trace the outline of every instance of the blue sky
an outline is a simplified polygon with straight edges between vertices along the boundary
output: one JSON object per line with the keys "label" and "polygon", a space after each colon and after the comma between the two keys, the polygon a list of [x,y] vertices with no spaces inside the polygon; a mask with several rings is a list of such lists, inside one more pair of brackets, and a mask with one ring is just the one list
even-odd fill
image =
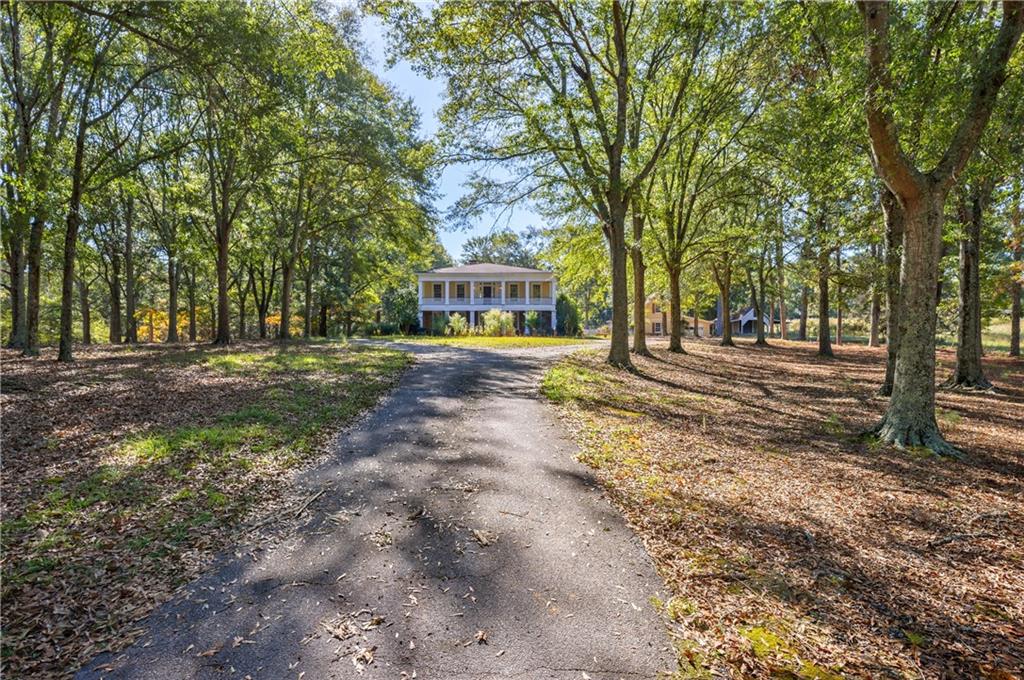
{"label": "blue sky", "polygon": [[[428,136],[435,134],[439,125],[437,113],[442,104],[445,86],[443,82],[429,79],[415,72],[407,62],[400,61],[391,68],[386,68],[386,49],[382,26],[379,20],[374,17],[364,17],[362,27],[362,34],[372,59],[371,68],[382,78],[390,83],[404,95],[411,98],[421,112],[423,133]],[[519,231],[531,226],[543,226],[540,217],[526,206],[519,206],[500,215],[495,214],[485,215],[473,221],[469,229],[452,230],[442,220],[439,231],[441,240],[451,256],[457,259],[460,255],[463,243],[470,237],[486,233],[493,229],[508,226]],[[437,208],[440,215],[465,192],[462,185],[473,169],[471,165],[459,164],[445,168],[439,179]]]}

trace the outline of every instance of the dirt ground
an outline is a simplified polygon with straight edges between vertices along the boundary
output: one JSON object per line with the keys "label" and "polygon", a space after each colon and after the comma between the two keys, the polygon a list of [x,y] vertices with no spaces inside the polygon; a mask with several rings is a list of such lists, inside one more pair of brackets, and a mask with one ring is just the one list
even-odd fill
{"label": "dirt ground", "polygon": [[[635,375],[607,367],[600,352],[576,353],[546,375],[543,391],[558,404],[583,449],[580,458],[596,468],[611,497],[643,539],[674,596],[660,605],[674,635],[683,677],[863,678],[1021,678],[1024,668],[1024,362],[995,354],[984,361],[995,393],[938,393],[938,422],[949,440],[968,454],[964,460],[938,459],[924,451],[898,451],[858,435],[884,413],[886,400],[875,395],[884,370],[884,349],[840,345],[835,359],[818,359],[811,344],[775,341],[766,349],[741,340],[735,349],[706,342],[686,342],[687,355],[669,354],[665,344],[653,344],[654,358],[635,358]],[[937,379],[948,376],[955,355],[941,350]]]}

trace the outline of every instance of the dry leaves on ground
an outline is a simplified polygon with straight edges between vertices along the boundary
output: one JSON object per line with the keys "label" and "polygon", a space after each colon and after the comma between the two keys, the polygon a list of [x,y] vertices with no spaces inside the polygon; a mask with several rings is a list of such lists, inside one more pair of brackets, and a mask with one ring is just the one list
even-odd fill
{"label": "dry leaves on ground", "polygon": [[5,350],[2,357],[3,527],[3,655],[5,672],[23,676],[65,676],[100,651],[122,647],[139,633],[136,622],[209,563],[212,556],[238,539],[250,519],[285,501],[290,470],[317,458],[328,434],[371,406],[394,382],[409,356],[392,350],[317,343],[278,344],[252,341],[217,350],[206,346],[97,346],[79,349],[73,365],[56,364],[52,350],[39,359],[25,359]]}
{"label": "dry leaves on ground", "polygon": [[[661,605],[676,639],[685,677],[965,677],[1014,678],[1024,670],[1024,363],[1004,357],[986,357],[986,370],[998,393],[938,393],[938,422],[949,440],[969,453],[964,461],[936,458],[923,452],[894,450],[857,435],[882,415],[887,401],[875,395],[884,369],[884,350],[843,346],[834,360],[819,359],[808,344],[775,341],[772,348],[723,348],[709,342],[686,343],[687,355],[671,354],[655,344],[653,358],[635,357],[636,374],[610,368],[598,352],[580,353],[565,360],[545,377],[544,392],[558,402],[582,446],[581,459],[596,468],[611,497],[639,533],[674,595]],[[938,377],[948,374],[954,355],[942,350]]]}

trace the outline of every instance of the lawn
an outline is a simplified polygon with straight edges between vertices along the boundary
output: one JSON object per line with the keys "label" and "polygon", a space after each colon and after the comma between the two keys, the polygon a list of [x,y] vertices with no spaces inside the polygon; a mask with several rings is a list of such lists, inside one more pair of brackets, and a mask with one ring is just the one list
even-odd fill
{"label": "lawn", "polygon": [[453,336],[416,335],[400,336],[381,336],[377,338],[394,342],[403,342],[464,347],[507,349],[574,345],[581,345],[599,342],[599,340],[588,338],[548,336],[517,336],[501,337],[477,335]]}
{"label": "lawn", "polygon": [[4,466],[2,484],[3,664],[6,672],[17,676],[67,674],[96,653],[132,640],[135,622],[255,526],[297,504],[287,473],[322,455],[327,437],[378,401],[408,363],[409,355],[392,349],[322,344],[243,343],[225,350],[195,345],[175,348],[101,346],[77,351],[74,365],[59,367],[49,359],[27,360],[5,351],[1,393]]}
{"label": "lawn", "polygon": [[[968,452],[965,461],[941,460],[917,451],[898,451],[857,435],[883,413],[886,401],[875,394],[884,367],[883,350],[844,345],[835,360],[818,360],[809,344],[774,341],[772,349],[722,348],[710,342],[686,342],[687,356],[669,354],[662,343],[655,344],[654,358],[636,358],[636,374],[605,366],[601,352],[579,352],[565,359],[546,374],[542,391],[559,406],[581,448],[580,459],[595,468],[611,499],[638,532],[668,586],[671,598],[659,603],[675,642],[683,677],[862,678],[1017,678],[1024,662],[1024,363],[1000,355],[985,362],[999,393],[939,393],[938,420],[948,439]],[[944,378],[952,366],[953,352],[941,349],[939,376]]]}

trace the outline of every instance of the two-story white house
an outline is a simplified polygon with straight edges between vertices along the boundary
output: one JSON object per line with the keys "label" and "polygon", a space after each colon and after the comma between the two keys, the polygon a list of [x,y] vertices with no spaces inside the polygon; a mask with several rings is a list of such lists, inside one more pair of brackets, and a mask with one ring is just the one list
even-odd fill
{"label": "two-story white house", "polygon": [[557,322],[555,305],[556,283],[553,273],[534,269],[497,264],[481,263],[440,268],[418,274],[419,306],[419,323],[421,328],[428,330],[445,325],[450,314],[461,313],[473,326],[482,324],[482,313],[495,308],[513,312],[517,331],[524,332],[526,312],[533,310],[539,314],[542,327],[555,331]]}

